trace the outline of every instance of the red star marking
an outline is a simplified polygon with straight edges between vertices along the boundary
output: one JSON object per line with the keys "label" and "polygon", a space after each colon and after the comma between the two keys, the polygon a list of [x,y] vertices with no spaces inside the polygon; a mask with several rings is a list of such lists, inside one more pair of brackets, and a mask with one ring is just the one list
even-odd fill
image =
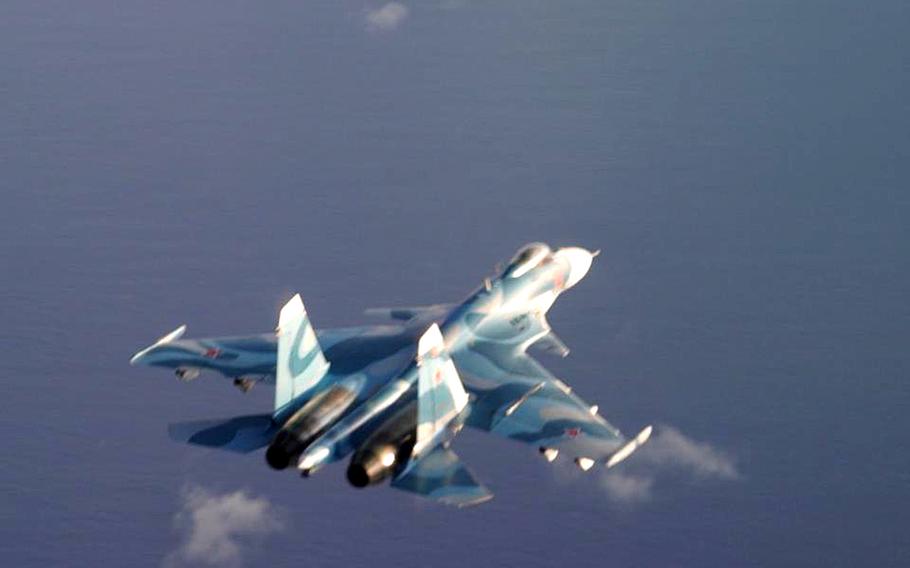
{"label": "red star marking", "polygon": [[561,272],[557,272],[557,273],[554,279],[554,284],[555,288],[561,290],[565,283],[565,277]]}
{"label": "red star marking", "polygon": [[220,349],[214,348],[209,348],[205,351],[204,356],[207,358],[215,358],[221,353]]}
{"label": "red star marking", "polygon": [[572,427],[574,428],[569,428],[565,430],[565,435],[569,437],[570,438],[575,438],[582,433],[579,427]]}
{"label": "red star marking", "polygon": [[435,373],[433,378],[434,384],[438,385],[441,384],[442,380],[442,371],[438,369]]}

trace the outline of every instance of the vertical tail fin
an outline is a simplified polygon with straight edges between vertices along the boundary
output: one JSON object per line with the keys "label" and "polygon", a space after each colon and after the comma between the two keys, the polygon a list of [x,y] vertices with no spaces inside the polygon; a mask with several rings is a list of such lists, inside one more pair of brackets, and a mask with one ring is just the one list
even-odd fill
{"label": "vertical tail fin", "polygon": [[467,405],[468,397],[453,362],[445,348],[443,337],[437,324],[433,324],[419,340],[417,361],[418,365],[418,391],[417,430],[413,456],[418,457],[425,451],[435,446],[439,439],[439,435],[446,427]]}
{"label": "vertical tail fin", "polygon": [[278,328],[278,345],[276,367],[275,410],[277,411],[318,383],[328,371],[329,366],[318,343],[315,332],[310,323],[300,295],[297,294],[280,310]]}

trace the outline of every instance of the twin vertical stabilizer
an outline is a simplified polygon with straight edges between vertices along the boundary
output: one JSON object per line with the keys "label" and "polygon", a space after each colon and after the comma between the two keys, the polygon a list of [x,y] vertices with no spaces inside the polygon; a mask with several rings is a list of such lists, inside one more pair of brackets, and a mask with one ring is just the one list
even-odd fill
{"label": "twin vertical stabilizer", "polygon": [[428,448],[433,446],[438,440],[439,435],[458,414],[464,409],[468,402],[468,398],[453,362],[446,350],[442,334],[437,324],[433,324],[419,340],[417,361],[418,369],[418,398],[416,439],[413,454],[418,457]]}
{"label": "twin vertical stabilizer", "polygon": [[492,493],[476,480],[471,472],[447,445],[451,433],[445,432],[468,404],[468,397],[452,360],[445,347],[444,340],[438,325],[433,324],[419,340],[417,361],[418,371],[418,396],[416,441],[408,464],[400,474],[393,479],[391,485],[399,489],[416,493],[452,505],[462,507],[480,503],[492,498]]}
{"label": "twin vertical stabilizer", "polygon": [[309,320],[301,298],[298,293],[281,309],[277,331],[278,341],[276,372],[275,407],[276,412],[299,396],[314,387],[325,375],[329,367],[320,347],[314,330]]}

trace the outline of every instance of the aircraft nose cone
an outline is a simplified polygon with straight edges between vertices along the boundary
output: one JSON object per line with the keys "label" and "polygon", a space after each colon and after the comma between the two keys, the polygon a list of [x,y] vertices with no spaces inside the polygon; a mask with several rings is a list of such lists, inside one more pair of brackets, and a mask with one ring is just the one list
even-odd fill
{"label": "aircraft nose cone", "polygon": [[592,264],[595,255],[591,252],[581,247],[569,247],[560,249],[555,253],[557,257],[564,259],[569,263],[569,273],[565,284],[565,288],[570,288],[579,282],[588,272]]}

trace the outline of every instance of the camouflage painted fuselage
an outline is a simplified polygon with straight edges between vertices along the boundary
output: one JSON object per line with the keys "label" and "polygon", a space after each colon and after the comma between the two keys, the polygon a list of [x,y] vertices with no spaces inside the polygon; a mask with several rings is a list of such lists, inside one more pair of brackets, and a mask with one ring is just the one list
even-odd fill
{"label": "camouflage painted fuselage", "polygon": [[[560,294],[581,281],[596,254],[580,248],[551,249],[542,243],[525,246],[506,267],[459,304],[371,310],[373,314],[384,315],[398,322],[385,325],[310,331],[308,318],[298,296],[284,308],[278,333],[245,337],[181,340],[182,327],[134,356],[132,363],[175,368],[181,377],[194,377],[198,370],[213,370],[236,380],[273,382],[278,377],[275,412],[270,416],[241,417],[232,421],[184,423],[171,431],[189,442],[249,451],[271,441],[269,463],[282,470],[287,460],[298,459],[298,469],[307,476],[324,465],[354,453],[349,478],[355,484],[373,484],[372,472],[382,470],[382,477],[393,475],[392,485],[455,503],[478,502],[490,496],[479,484],[458,484],[471,475],[448,449],[448,443],[463,424],[537,446],[551,462],[560,452],[570,455],[583,470],[635,449],[596,411],[526,353],[532,345],[565,356],[569,351],[551,331],[545,315]],[[422,360],[433,361],[434,375],[421,366],[418,345],[430,345],[430,327],[439,343]],[[324,362],[318,371],[309,365],[316,358]],[[313,338],[301,345],[305,330]],[[468,395],[460,402],[461,384]]]}

